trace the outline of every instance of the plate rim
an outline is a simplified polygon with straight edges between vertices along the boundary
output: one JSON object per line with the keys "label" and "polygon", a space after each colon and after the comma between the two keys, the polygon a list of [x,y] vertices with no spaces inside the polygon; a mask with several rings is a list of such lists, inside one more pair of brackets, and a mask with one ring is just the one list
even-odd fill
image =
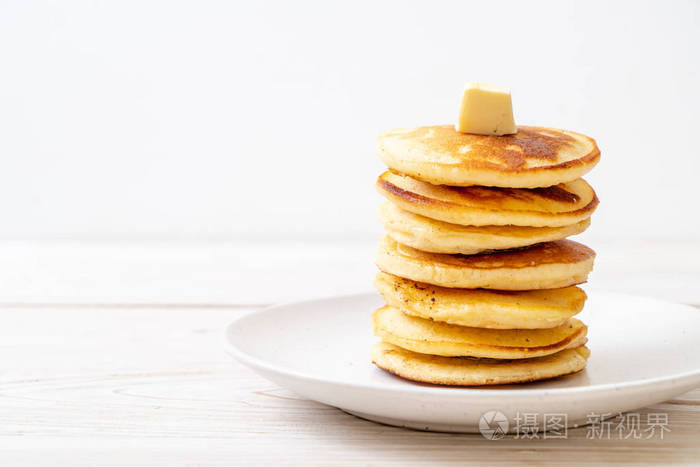
{"label": "plate rim", "polygon": [[[647,378],[617,383],[610,383],[579,387],[551,388],[516,388],[502,389],[461,386],[456,387],[420,385],[411,384],[404,387],[388,387],[379,383],[363,383],[348,381],[340,381],[308,374],[270,363],[249,354],[236,347],[229,337],[233,329],[243,321],[290,306],[308,305],[331,300],[348,299],[359,299],[379,295],[375,290],[357,293],[333,295],[303,300],[293,300],[271,305],[236,318],[226,325],[223,335],[224,347],[227,353],[240,362],[251,368],[258,369],[311,383],[340,386],[357,390],[381,391],[388,393],[415,396],[461,397],[478,398],[490,396],[511,398],[553,396],[568,396],[576,394],[589,394],[593,395],[619,389],[632,390],[644,388],[652,384],[662,384],[683,383],[696,376],[700,385],[700,368],[668,376]],[[593,293],[653,301],[663,305],[681,306],[688,311],[700,313],[700,310],[695,310],[691,305],[667,301],[641,295],[613,292],[596,288]]]}

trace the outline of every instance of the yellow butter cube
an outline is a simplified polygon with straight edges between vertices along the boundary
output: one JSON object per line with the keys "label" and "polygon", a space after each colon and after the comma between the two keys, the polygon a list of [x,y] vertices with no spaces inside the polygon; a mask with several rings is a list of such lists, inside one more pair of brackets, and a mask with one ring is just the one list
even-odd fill
{"label": "yellow butter cube", "polygon": [[510,90],[482,83],[468,83],[464,89],[456,128],[457,132],[487,135],[504,135],[518,133],[514,120]]}

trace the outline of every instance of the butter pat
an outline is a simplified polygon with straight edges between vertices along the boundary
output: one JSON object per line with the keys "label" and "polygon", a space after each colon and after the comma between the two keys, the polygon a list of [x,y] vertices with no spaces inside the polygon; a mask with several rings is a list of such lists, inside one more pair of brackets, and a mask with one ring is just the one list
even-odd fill
{"label": "butter pat", "polygon": [[457,132],[487,135],[504,135],[518,133],[514,120],[510,90],[482,83],[468,83],[464,89],[456,128]]}

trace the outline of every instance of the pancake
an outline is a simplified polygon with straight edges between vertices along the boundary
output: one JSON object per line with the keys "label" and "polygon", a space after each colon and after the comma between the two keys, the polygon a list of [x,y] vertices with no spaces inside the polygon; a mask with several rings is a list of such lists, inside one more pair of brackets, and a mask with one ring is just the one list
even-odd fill
{"label": "pancake", "polygon": [[389,236],[385,236],[380,242],[376,264],[383,271],[401,277],[444,287],[459,288],[479,288],[505,290],[549,289],[567,287],[585,282],[593,266],[595,254],[590,248],[570,240],[562,240],[539,244],[525,249],[470,256],[423,252],[398,243]]}
{"label": "pancake", "polygon": [[439,287],[406,279],[381,272],[375,277],[374,284],[388,305],[398,309],[409,315],[455,325],[494,329],[527,329],[550,328],[560,326],[583,309],[586,298],[585,292],[577,287],[569,287],[558,289],[523,291],[507,291],[476,289],[460,289]]}
{"label": "pancake", "polygon": [[590,218],[568,226],[556,227],[492,226],[466,226],[434,220],[402,209],[389,202],[384,202],[379,209],[379,217],[389,235],[398,242],[423,251],[452,254],[475,254],[490,250],[510,249],[528,246],[538,243],[557,240],[581,233],[590,226]]}
{"label": "pancake", "polygon": [[598,205],[598,199],[593,189],[582,179],[545,188],[527,189],[499,188],[479,186],[463,187],[430,184],[404,175],[388,171],[379,176],[376,185],[378,192],[400,208],[426,217],[450,223],[470,226],[509,225],[537,227],[557,227],[566,226],[580,222],[590,217]]}
{"label": "pancake", "polygon": [[572,318],[558,327],[545,329],[512,329],[504,330],[459,326],[419,318],[402,313],[399,309],[387,305],[376,310],[372,316],[374,334],[385,341],[411,351],[425,354],[445,356],[468,356],[481,358],[512,359],[532,358],[552,354],[567,348],[578,347],[586,343],[587,327],[579,320]]}
{"label": "pancake", "polygon": [[521,383],[547,379],[579,372],[585,368],[590,352],[585,346],[566,350],[550,355],[537,358],[514,360],[499,360],[462,357],[453,358],[422,354],[409,351],[385,342],[378,342],[371,349],[372,362],[380,368],[406,379],[420,382],[444,385],[473,386]]}
{"label": "pancake", "polygon": [[516,135],[490,136],[460,133],[451,124],[404,129],[395,129],[379,136],[377,146],[379,156],[391,169],[434,184],[443,185],[466,186],[476,185],[519,188],[546,187],[578,179],[593,168],[600,160],[600,152],[594,139],[569,131],[540,127],[519,126]]}

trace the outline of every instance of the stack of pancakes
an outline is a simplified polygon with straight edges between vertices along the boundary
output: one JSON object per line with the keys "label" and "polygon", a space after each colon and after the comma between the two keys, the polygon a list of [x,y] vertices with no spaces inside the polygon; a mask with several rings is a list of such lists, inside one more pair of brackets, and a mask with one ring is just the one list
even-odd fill
{"label": "stack of pancakes", "polygon": [[541,127],[519,127],[516,135],[488,136],[460,133],[450,125],[394,130],[379,136],[378,153],[390,169],[378,178],[377,189],[388,201],[380,207],[380,218],[387,232],[379,246],[375,284],[387,304],[373,313],[374,333],[383,340],[372,348],[372,360],[377,366],[407,379],[446,385],[479,385],[513,383],[551,378],[583,370],[589,354],[586,344],[587,327],[573,316],[582,310],[587,295],[575,285],[585,282],[592,268],[595,254],[590,248],[565,238],[585,231],[599,200],[590,185],[580,178],[598,162],[601,154],[594,140],[578,133]]}

